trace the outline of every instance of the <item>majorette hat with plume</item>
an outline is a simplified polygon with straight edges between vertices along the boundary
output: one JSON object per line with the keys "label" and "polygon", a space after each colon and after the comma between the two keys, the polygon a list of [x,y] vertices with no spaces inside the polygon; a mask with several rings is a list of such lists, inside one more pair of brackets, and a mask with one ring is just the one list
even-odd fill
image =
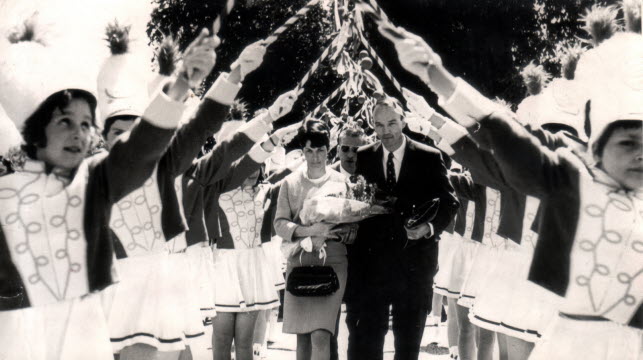
{"label": "majorette hat with plume", "polygon": [[582,62],[583,58],[587,53],[581,58],[577,72],[577,80],[581,82],[580,86],[587,91],[584,96],[590,100],[590,122],[591,128],[590,143],[595,142],[604,131],[609,124],[619,120],[643,120],[643,39],[640,34],[625,32],[619,32],[592,51],[592,61]]}
{"label": "majorette hat with plume", "polygon": [[520,74],[523,80],[523,83],[527,89],[528,96],[519,104],[516,113],[520,121],[524,124],[540,124],[540,120],[538,119],[540,111],[540,99],[542,98],[541,93],[551,78],[551,75],[547,73],[541,65],[537,65],[532,61],[521,70]]}
{"label": "majorette hat with plume", "polygon": [[581,27],[589,34],[591,38],[590,42],[593,46],[597,46],[607,39],[611,38],[614,34],[620,30],[617,20],[618,8],[612,5],[611,6],[593,5],[591,8],[587,9],[581,20],[585,24]]}
{"label": "majorette hat with plume", "polygon": [[124,115],[141,116],[149,102],[149,84],[152,76],[150,63],[142,54],[129,52],[129,27],[120,25],[116,21],[107,26],[106,34],[111,54],[103,64],[97,78],[98,100],[100,115],[100,122],[99,127],[103,127],[105,120],[112,117]]}
{"label": "majorette hat with plume", "polygon": [[8,116],[15,124],[19,130],[27,118],[50,96],[62,90],[74,89],[84,91],[95,97],[95,74],[88,65],[88,61],[84,61],[82,50],[61,48],[55,48],[54,44],[44,44],[38,41],[40,38],[35,18],[30,18],[18,29],[9,34],[5,35],[9,41],[4,43],[0,60],[0,103]]}
{"label": "majorette hat with plume", "polygon": [[561,67],[561,72],[565,76],[551,80],[542,93],[535,97],[537,100],[531,103],[531,107],[530,111],[534,113],[530,123],[535,126],[544,126],[554,124],[563,125],[575,130],[580,138],[586,140],[584,128],[585,111],[585,104],[586,100],[583,96],[578,82],[574,80],[576,66],[582,51],[579,45],[571,45],[564,50],[560,57]]}

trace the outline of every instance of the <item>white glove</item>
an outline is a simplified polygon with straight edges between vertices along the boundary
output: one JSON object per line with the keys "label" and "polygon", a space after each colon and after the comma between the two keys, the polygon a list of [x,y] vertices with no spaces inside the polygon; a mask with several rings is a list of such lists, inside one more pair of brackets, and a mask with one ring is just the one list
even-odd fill
{"label": "white glove", "polygon": [[415,114],[411,114],[405,117],[405,121],[411,131],[425,135],[429,135],[429,133],[432,128],[431,123],[427,120],[422,117]]}
{"label": "white glove", "polygon": [[200,85],[203,80],[212,70],[216,62],[216,55],[214,50],[220,41],[218,37],[209,35],[209,31],[204,28],[194,41],[187,47],[183,54],[182,73],[185,77],[190,87],[194,88]]}
{"label": "white glove", "polygon": [[288,126],[277,129],[273,134],[274,137],[277,138],[277,145],[281,140],[283,144],[288,144],[296,135],[299,129],[302,125],[301,121]]}
{"label": "white glove", "polygon": [[273,105],[270,106],[268,110],[271,118],[275,121],[285,115],[291,111],[293,106],[297,99],[296,91],[292,90],[279,96]]}
{"label": "white glove", "polygon": [[237,60],[231,65],[231,70],[239,66],[240,66],[240,71],[241,79],[243,80],[247,74],[251,73],[255,70],[262,64],[266,51],[266,47],[264,44],[264,40],[260,40],[256,42],[251,44],[244,49]]}
{"label": "white glove", "polygon": [[426,101],[422,96],[416,94],[405,88],[403,88],[402,91],[403,95],[407,101],[407,105],[412,113],[423,117],[426,119],[431,119],[435,111]]}
{"label": "white glove", "polygon": [[312,252],[313,248],[313,245],[311,237],[308,237],[300,241],[300,245],[305,252]]}
{"label": "white glove", "polygon": [[422,79],[425,83],[429,84],[429,78],[428,71],[431,66],[438,66],[442,64],[441,59],[422,38],[407,31],[401,28],[396,28],[382,24],[378,27],[381,34],[392,41],[397,51],[401,65],[408,71]]}

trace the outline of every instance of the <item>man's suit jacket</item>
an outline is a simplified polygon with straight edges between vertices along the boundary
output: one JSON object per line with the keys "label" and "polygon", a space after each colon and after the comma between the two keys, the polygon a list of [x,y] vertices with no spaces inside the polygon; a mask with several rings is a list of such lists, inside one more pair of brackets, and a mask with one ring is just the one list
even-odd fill
{"label": "man's suit jacket", "polygon": [[[459,205],[454,190],[449,181],[445,164],[439,151],[426,145],[413,141],[407,137],[405,151],[396,185],[390,192],[387,188],[383,160],[383,146],[380,141],[360,148],[357,155],[357,167],[356,174],[363,176],[368,183],[374,183],[382,190],[387,190],[389,194],[397,198],[394,209],[393,214],[376,216],[361,222],[354,251],[381,252],[391,254],[399,254],[413,247],[425,247],[435,242],[434,238],[442,232],[452,220]],[[404,222],[412,213],[414,206],[418,207],[430,200],[440,198],[440,208],[436,217],[432,222],[434,229],[434,234],[430,239],[408,240],[404,226]]]}

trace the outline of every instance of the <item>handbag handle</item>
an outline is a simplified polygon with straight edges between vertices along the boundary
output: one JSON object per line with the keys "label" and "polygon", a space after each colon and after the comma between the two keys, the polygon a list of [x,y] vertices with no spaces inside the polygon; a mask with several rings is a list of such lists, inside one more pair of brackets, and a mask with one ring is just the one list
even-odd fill
{"label": "handbag handle", "polygon": [[[326,259],[327,257],[327,253],[324,246],[319,251],[323,258],[323,265],[321,266],[325,266]],[[300,252],[299,260],[300,262],[300,266],[303,266],[302,261],[302,257],[305,250],[302,248]]]}

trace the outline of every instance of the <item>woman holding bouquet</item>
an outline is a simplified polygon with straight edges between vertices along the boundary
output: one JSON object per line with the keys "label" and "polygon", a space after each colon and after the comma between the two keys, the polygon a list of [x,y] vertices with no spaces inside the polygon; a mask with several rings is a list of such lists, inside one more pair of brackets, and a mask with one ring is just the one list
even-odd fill
{"label": "woman holding bouquet", "polygon": [[[341,240],[347,232],[348,227],[320,222],[304,225],[300,217],[306,199],[310,199],[316,196],[333,194],[342,197],[346,194],[347,188],[344,175],[327,167],[327,154],[329,147],[329,129],[322,121],[312,120],[305,123],[300,130],[299,136],[307,166],[284,179],[278,199],[274,225],[277,233],[286,242],[294,243],[287,260],[287,278],[295,268],[300,266],[323,265],[332,267],[339,281],[339,289],[331,295],[315,297],[297,297],[286,290],[284,304],[284,319],[283,332],[297,334],[297,360],[328,360],[330,355],[329,348],[331,336],[335,333],[336,317],[339,311],[346,284],[347,265],[346,247]],[[303,249],[311,242],[313,252],[308,252]]]}

